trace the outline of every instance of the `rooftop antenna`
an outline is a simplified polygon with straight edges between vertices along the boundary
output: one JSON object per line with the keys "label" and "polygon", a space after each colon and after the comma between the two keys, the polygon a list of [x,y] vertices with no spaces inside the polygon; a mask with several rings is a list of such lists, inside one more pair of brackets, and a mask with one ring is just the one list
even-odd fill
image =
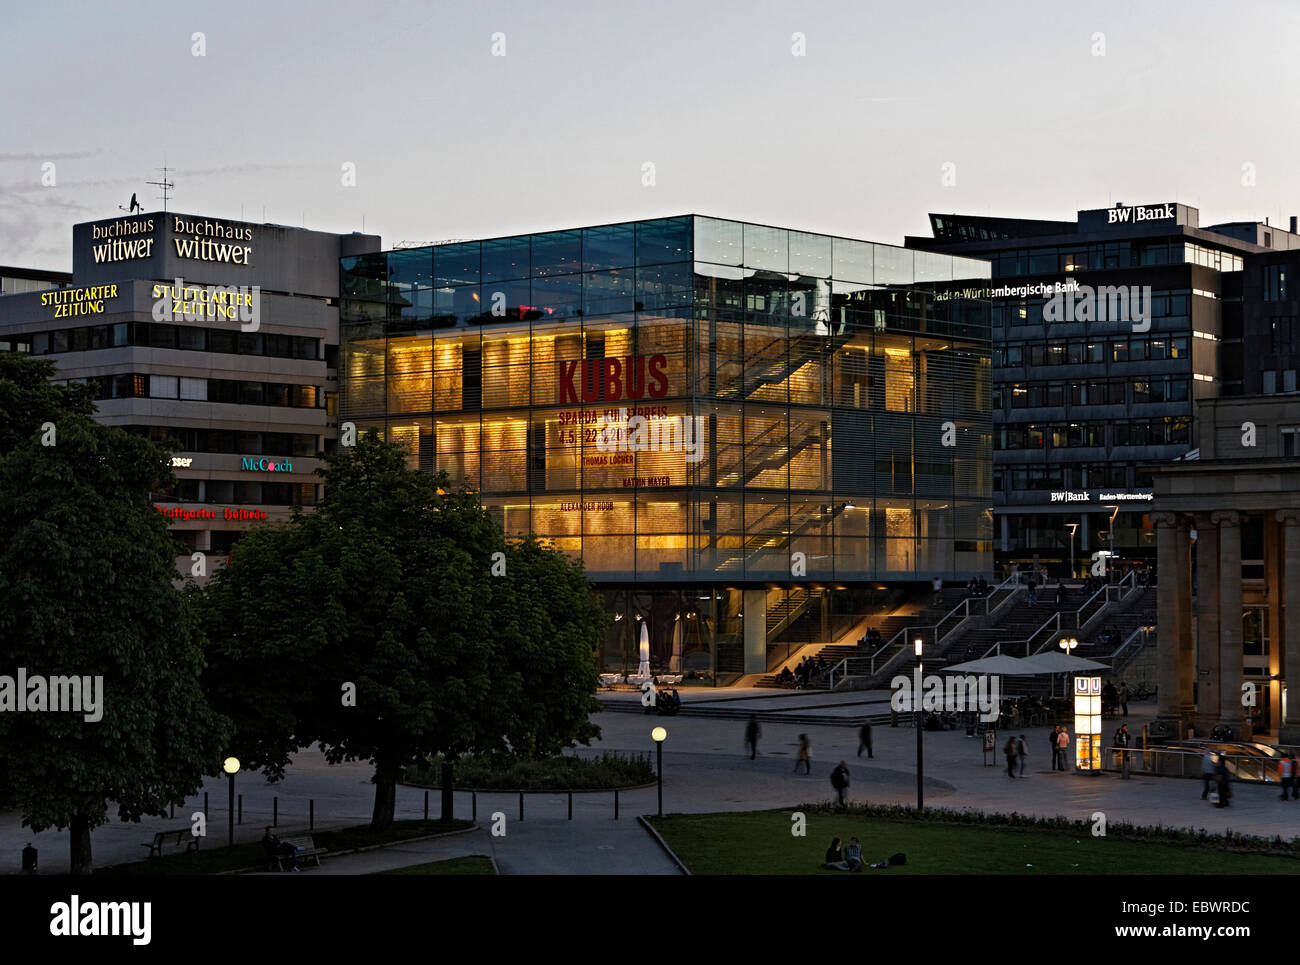
{"label": "rooftop antenna", "polygon": [[162,171],[162,179],[159,181],[145,183],[150,185],[160,187],[162,192],[161,197],[163,204],[164,212],[166,212],[171,190],[175,184],[167,179],[167,175],[170,169],[166,166],[165,158],[164,160],[164,166],[156,169]]}

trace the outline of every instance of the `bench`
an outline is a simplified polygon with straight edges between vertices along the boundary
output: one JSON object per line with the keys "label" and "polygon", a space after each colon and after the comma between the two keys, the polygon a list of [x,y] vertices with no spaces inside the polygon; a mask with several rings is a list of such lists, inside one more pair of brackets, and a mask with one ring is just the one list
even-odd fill
{"label": "bench", "polygon": [[199,847],[200,837],[194,834],[190,825],[182,828],[160,831],[154,834],[152,842],[140,845],[149,849],[149,858],[160,858],[162,846],[170,839],[174,839],[173,843],[178,846],[187,838],[190,838],[186,848],[186,852],[196,852]]}
{"label": "bench", "polygon": [[[292,837],[287,836],[281,839],[283,843],[289,844],[298,848],[297,858],[300,863],[310,859],[320,866],[320,856],[328,853],[328,849],[317,847],[311,834],[298,834]],[[268,870],[275,870],[284,871],[286,867],[292,867],[294,858],[293,854],[268,855]]]}

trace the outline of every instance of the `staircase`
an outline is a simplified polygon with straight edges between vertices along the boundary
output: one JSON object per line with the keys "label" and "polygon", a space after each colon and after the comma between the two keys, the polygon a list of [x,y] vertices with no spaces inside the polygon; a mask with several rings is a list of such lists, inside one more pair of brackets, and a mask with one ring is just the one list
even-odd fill
{"label": "staircase", "polygon": [[[806,656],[821,659],[829,669],[847,658],[868,659],[879,646],[860,646],[857,641],[870,629],[879,629],[882,641],[890,641],[903,629],[910,626],[930,626],[957,607],[968,596],[965,587],[953,587],[942,590],[940,603],[934,606],[930,601],[932,594],[927,590],[921,601],[914,601],[904,604],[890,614],[867,616],[834,643],[809,644],[780,665],[774,668],[776,672],[762,677],[754,686],[765,688],[781,688],[776,678],[782,666],[789,666],[791,670]],[[808,689],[828,689],[827,679],[823,676],[812,678]]]}

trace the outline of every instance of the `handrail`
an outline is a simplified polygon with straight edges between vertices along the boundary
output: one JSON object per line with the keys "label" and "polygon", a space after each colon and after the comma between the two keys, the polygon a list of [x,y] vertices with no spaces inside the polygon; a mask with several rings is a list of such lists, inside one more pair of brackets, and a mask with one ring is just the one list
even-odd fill
{"label": "handrail", "polygon": [[1030,655],[1030,648],[1033,640],[1050,624],[1054,624],[1053,629],[1059,632],[1061,612],[1059,611],[1050,616],[1045,622],[1026,638],[1019,640],[999,640],[981,656],[986,657],[995,653],[1000,654],[1002,644],[1026,644],[1026,656]]}
{"label": "handrail", "polygon": [[1111,661],[1112,671],[1115,666],[1115,659],[1127,648],[1131,645],[1136,638],[1140,635],[1144,636],[1143,645],[1146,643],[1145,636],[1152,628],[1147,625],[1143,625],[1136,628],[1117,649],[1108,656]]}

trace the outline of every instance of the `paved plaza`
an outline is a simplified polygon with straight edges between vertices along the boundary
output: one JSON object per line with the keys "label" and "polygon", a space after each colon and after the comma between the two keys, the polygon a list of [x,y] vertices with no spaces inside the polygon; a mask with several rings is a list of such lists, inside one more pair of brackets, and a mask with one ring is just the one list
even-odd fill
{"label": "paved plaza", "polygon": [[[879,724],[874,729],[874,758],[857,757],[857,726],[823,723],[828,716],[856,717],[884,697],[880,694],[767,694],[756,700],[729,694],[684,694],[693,709],[678,717],[662,717],[631,712],[603,712],[597,716],[603,738],[581,753],[654,751],[649,731],[660,724],[669,732],[664,747],[664,812],[705,812],[789,807],[831,799],[830,771],[842,758],[850,765],[852,802],[915,804],[916,730]],[[1237,785],[1231,808],[1218,810],[1201,800],[1198,780],[1052,772],[1045,728],[1024,730],[1029,755],[1025,778],[1008,779],[1000,752],[986,766],[980,741],[959,731],[925,733],[926,806],[1089,819],[1101,810],[1109,822],[1125,821],[1291,838],[1300,830],[1300,802],[1281,802],[1274,787]],[[676,868],[635,817],[656,811],[655,787],[620,793],[620,817],[615,821],[613,793],[575,794],[571,822],[566,794],[527,794],[521,822],[517,794],[477,794],[477,831],[330,858],[309,874],[362,874],[471,854],[492,855],[503,874],[675,874]],[[316,828],[328,828],[367,823],[374,798],[368,764],[327,765],[316,749],[300,753],[283,783],[269,786],[259,774],[240,774],[236,789],[244,795],[243,823],[236,828],[237,841],[256,841],[271,818],[272,795],[279,796],[279,829],[306,828],[308,800],[315,801]],[[142,859],[153,831],[185,825],[191,812],[202,807],[202,792],[176,811],[176,819],[110,823],[92,833],[95,867]],[[21,848],[30,841],[39,849],[42,873],[67,871],[67,833],[26,831],[17,812],[0,813],[0,871],[17,873]],[[763,723],[758,758],[751,761],[743,746],[744,718],[717,719],[699,716],[708,705],[789,717]],[[226,782],[209,778],[208,847],[220,847],[226,839]],[[398,819],[423,817],[424,791],[398,788]],[[813,758],[811,777],[793,773],[799,733],[809,734]],[[1153,703],[1131,705],[1130,731],[1154,715]],[[456,793],[456,816],[469,818],[472,805],[469,792]],[[505,816],[505,836],[489,834],[495,812]],[[437,817],[439,792],[430,792],[431,816]],[[1108,734],[1119,723],[1107,720]]]}

